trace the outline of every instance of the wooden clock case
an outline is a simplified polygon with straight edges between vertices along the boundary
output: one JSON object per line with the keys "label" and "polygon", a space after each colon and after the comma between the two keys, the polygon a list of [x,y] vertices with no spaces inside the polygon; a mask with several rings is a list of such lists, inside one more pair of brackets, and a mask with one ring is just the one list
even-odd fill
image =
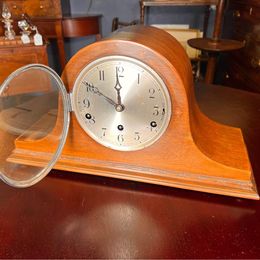
{"label": "wooden clock case", "polygon": [[[117,31],[108,38],[83,48],[68,62],[62,75],[62,79],[69,93],[71,92],[75,81],[81,70],[89,63],[104,56],[117,55],[128,56],[140,60],[148,65],[158,73],[167,86],[170,94],[172,105],[172,116],[168,128],[161,138],[152,145],[142,150],[125,152],[109,149],[97,143],[85,133],[78,123],[74,114],[71,115],[71,122],[66,143],[59,159],[55,165],[56,169],[144,182],[206,192],[235,196],[253,199],[259,199],[245,145],[240,129],[233,128],[213,121],[202,114],[197,105],[194,94],[192,73],[190,62],[182,46],[169,34],[159,29],[143,26],[133,26]],[[43,140],[37,140],[37,145],[30,144],[35,153],[35,157],[29,159],[32,164],[37,162],[37,152],[41,152],[41,161],[52,145]],[[29,148],[28,142],[16,141],[16,150]],[[29,160],[24,156],[20,156],[20,160]]]}

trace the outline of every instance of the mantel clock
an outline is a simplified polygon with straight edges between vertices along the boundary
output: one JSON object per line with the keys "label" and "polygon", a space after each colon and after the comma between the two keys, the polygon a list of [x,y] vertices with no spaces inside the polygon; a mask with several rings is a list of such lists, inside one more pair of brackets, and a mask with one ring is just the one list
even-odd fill
{"label": "mantel clock", "polygon": [[213,121],[202,114],[197,105],[194,95],[192,73],[189,59],[182,47],[173,37],[159,29],[140,25],[125,28],[114,33],[108,38],[85,47],[73,56],[66,66],[60,78],[51,68],[37,64],[33,64],[23,67],[10,75],[1,88],[0,129],[1,141],[1,179],[8,184],[18,187],[25,187],[35,184],[45,176],[52,168],[70,171],[144,182],[175,187],[254,199],[258,199],[258,196],[246,149],[240,129],[233,128]]}

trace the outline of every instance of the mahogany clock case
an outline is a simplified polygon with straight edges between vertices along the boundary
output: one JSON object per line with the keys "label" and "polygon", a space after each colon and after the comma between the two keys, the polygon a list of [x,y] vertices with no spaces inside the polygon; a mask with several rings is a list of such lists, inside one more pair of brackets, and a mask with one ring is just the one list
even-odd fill
{"label": "mahogany clock case", "polygon": [[[100,58],[110,56],[123,56],[142,61],[154,70],[167,86],[171,100],[171,117],[168,127],[163,135],[153,145],[137,151],[118,151],[110,149],[94,141],[80,126],[76,119],[74,112],[71,113],[71,120],[65,145],[54,167],[58,169],[138,181],[200,191],[253,199],[259,199],[247,152],[240,129],[219,124],[211,120],[201,113],[196,103],[194,95],[192,74],[190,62],[182,46],[171,36],[162,30],[156,28],[138,25],[125,28],[115,32],[108,38],[90,45],[82,49],[68,62],[62,75],[62,80],[68,92],[72,92],[75,81],[86,65]],[[51,138],[27,139],[16,138],[13,148],[9,155],[8,160],[19,164],[39,166],[46,165],[51,153],[58,147],[56,141],[52,142]],[[62,128],[66,119],[64,115],[65,110],[62,106],[67,104],[66,98],[59,94],[57,119],[50,133],[56,136],[62,132]]]}

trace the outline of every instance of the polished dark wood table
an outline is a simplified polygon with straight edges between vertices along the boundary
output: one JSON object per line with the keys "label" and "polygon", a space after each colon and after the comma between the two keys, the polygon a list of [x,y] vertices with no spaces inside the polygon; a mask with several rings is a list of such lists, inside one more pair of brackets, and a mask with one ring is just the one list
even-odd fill
{"label": "polished dark wood table", "polygon": [[[260,201],[249,200],[184,190],[140,183],[58,171],[53,171],[45,179],[35,186],[25,189],[14,189],[0,182],[0,258],[147,258],[260,258]],[[216,120],[242,129],[248,149],[257,184],[260,189],[260,95],[219,86],[199,85],[196,89],[196,95],[201,109],[210,117]]]}

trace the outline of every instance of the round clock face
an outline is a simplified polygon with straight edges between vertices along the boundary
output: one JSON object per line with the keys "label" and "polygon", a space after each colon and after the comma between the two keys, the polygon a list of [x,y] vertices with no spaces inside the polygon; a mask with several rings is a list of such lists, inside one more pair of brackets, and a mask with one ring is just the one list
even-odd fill
{"label": "round clock face", "polygon": [[72,107],[78,121],[81,126],[94,140],[103,145],[112,149],[123,151],[132,151],[142,149],[151,145],[160,138],[165,131],[169,123],[171,115],[171,100],[166,85],[155,71],[145,64],[135,59],[123,56],[107,56],[96,60],[85,67],[76,79],[72,94]]}

